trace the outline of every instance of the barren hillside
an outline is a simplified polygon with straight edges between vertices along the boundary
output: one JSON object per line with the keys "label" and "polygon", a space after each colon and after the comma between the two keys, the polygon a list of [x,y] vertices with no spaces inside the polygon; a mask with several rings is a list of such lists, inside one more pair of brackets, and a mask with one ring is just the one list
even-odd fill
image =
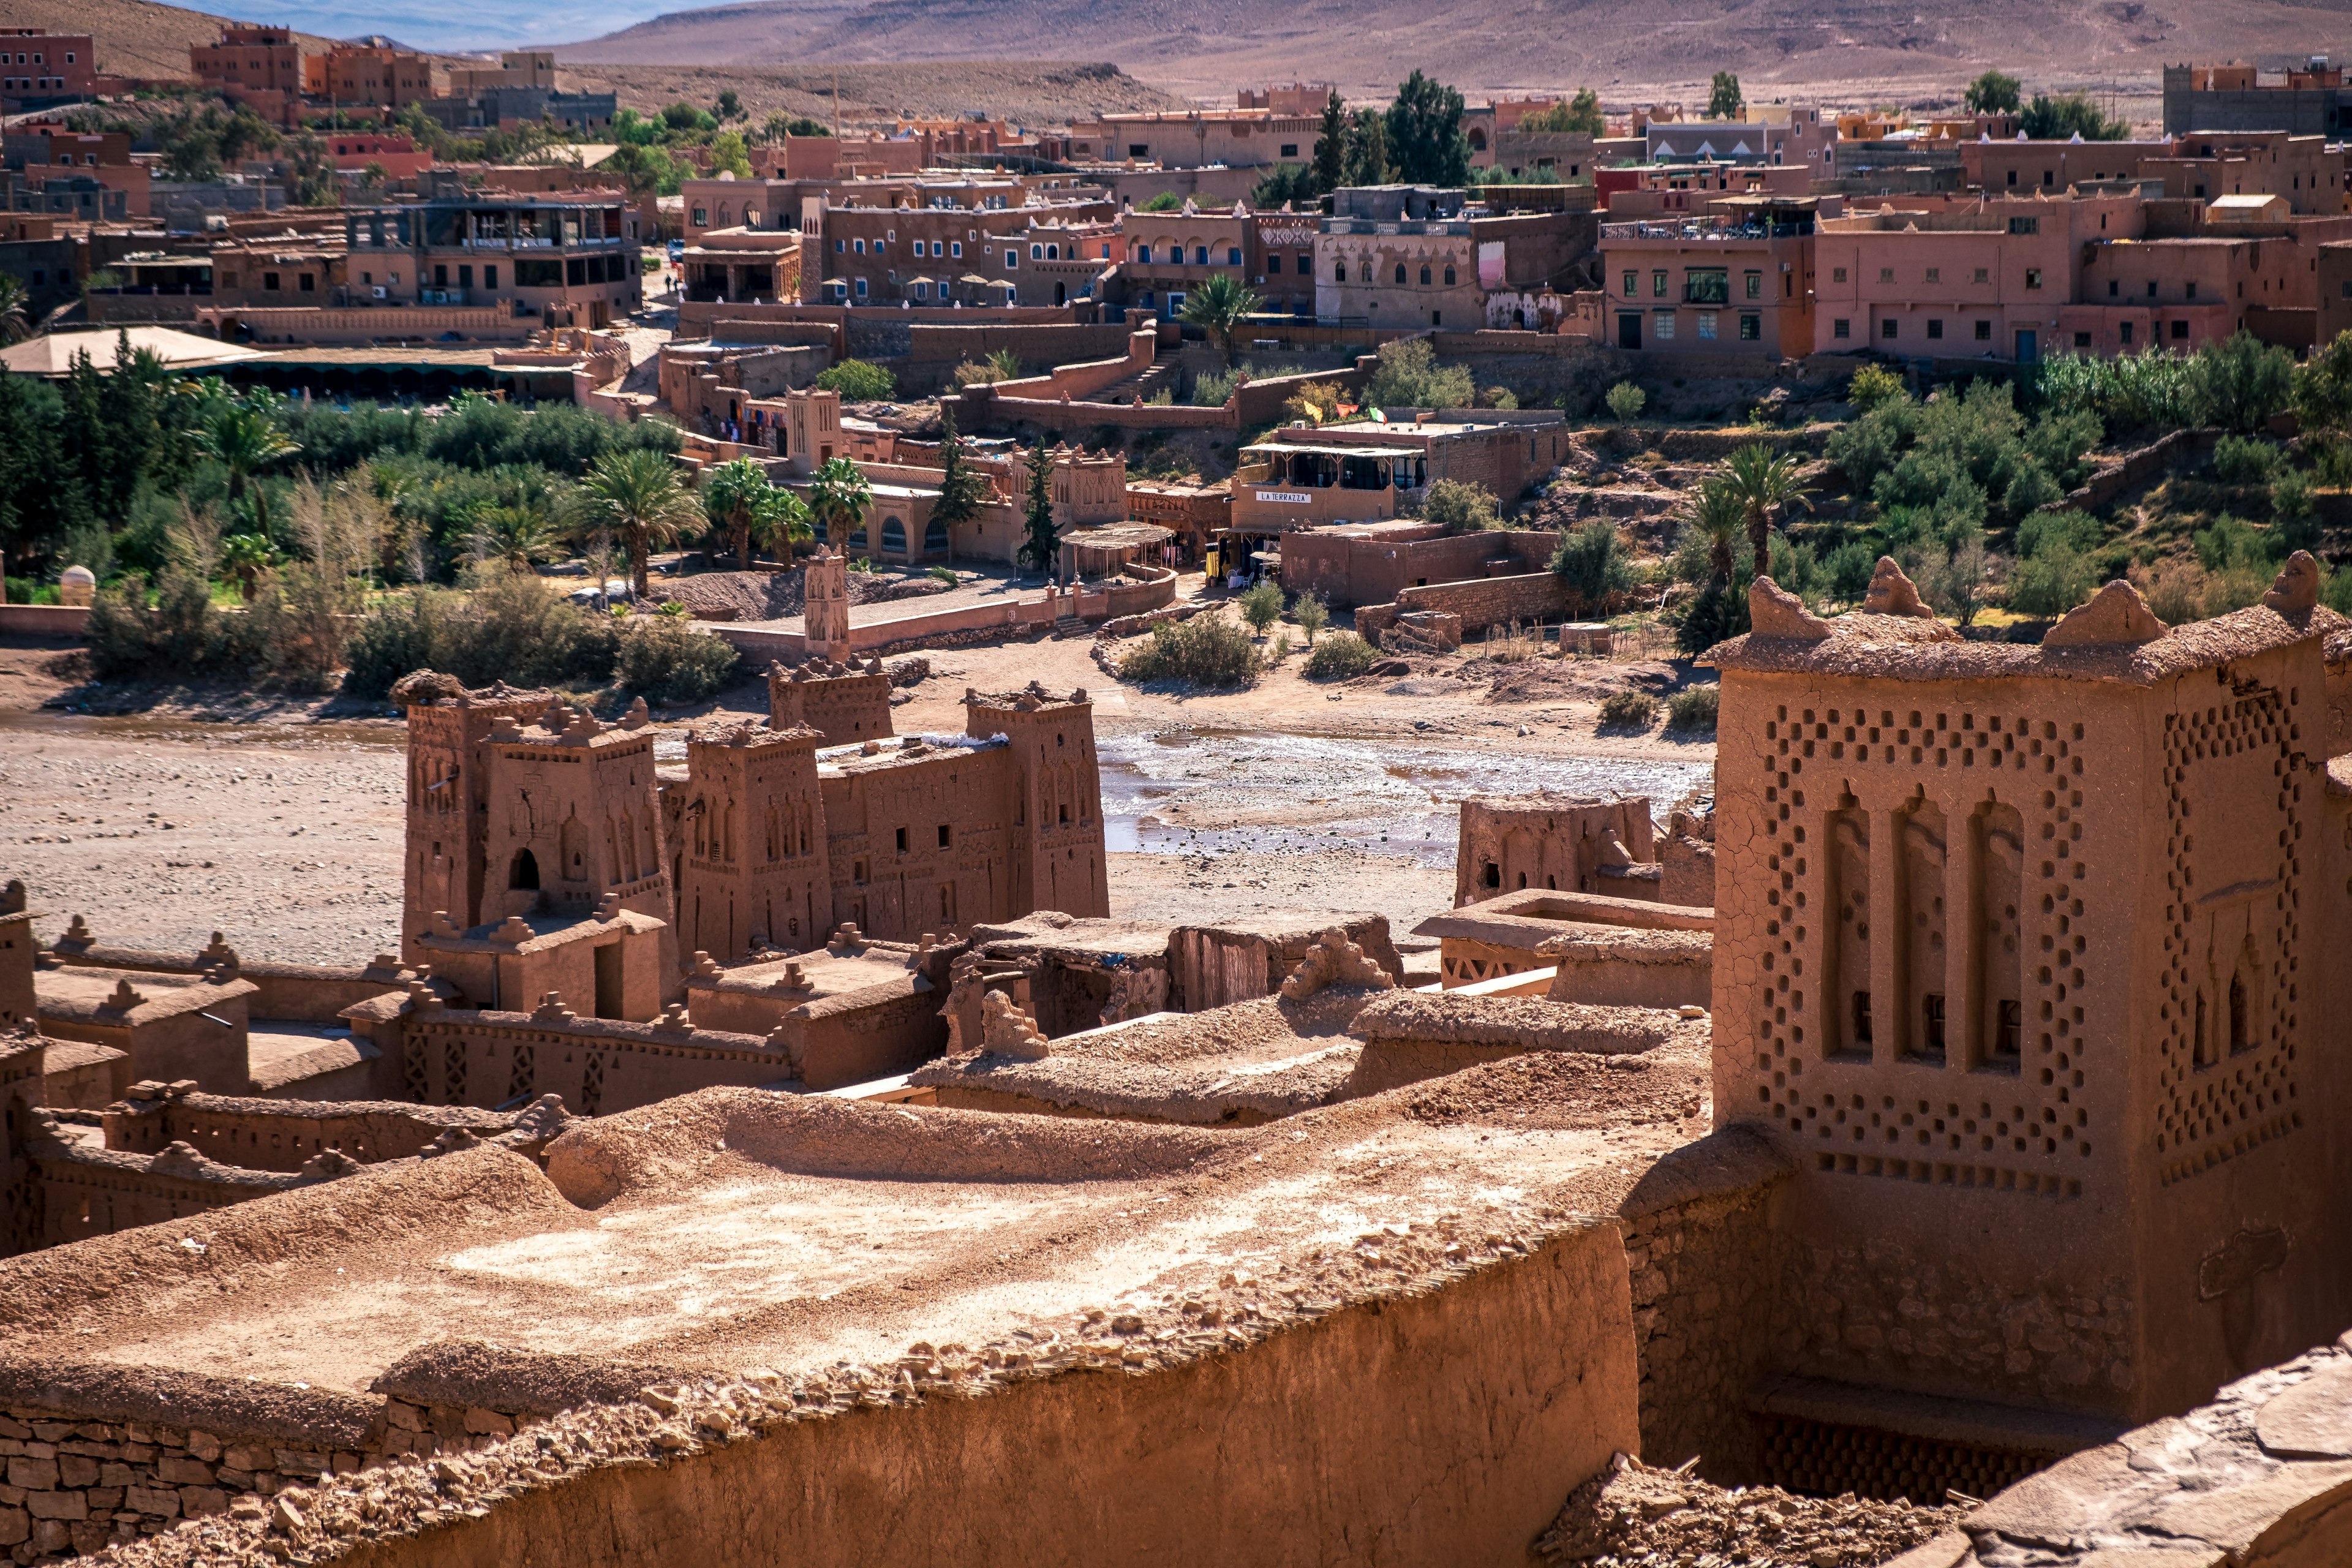
{"label": "barren hillside", "polygon": [[1108,65],[1048,60],[981,61],[789,68],[567,63],[562,83],[615,91],[622,105],[646,111],[683,99],[707,107],[724,88],[737,90],[754,122],[776,110],[830,121],[835,114],[834,89],[838,79],[841,121],[845,124],[887,121],[898,114],[952,115],[982,110],[1027,125],[1061,121],[1075,114],[1181,106],[1180,100]]}
{"label": "barren hillside", "polygon": [[1733,68],[1755,90],[1837,83],[1847,99],[1953,88],[1990,64],[2021,73],[2032,85],[2084,83],[2148,95],[2163,62],[2249,55],[2273,66],[2308,52],[2344,53],[2352,0],[2299,4],[2273,0],[1985,0],[1944,10],[1897,0],[1669,0],[1663,11],[1583,0],[1500,0],[1474,11],[1407,0],[1308,0],[1274,8],[1233,0],[758,0],[750,4],[674,13],[562,50],[568,60],[740,64],[934,59],[950,53],[1005,58],[1083,51],[1176,90],[1206,96],[1244,82],[1331,79],[1350,94],[1386,90],[1414,66],[1476,91],[1593,84],[1610,97],[1706,81],[1716,68]]}
{"label": "barren hillside", "polygon": [[[0,7],[0,25],[92,35],[99,68],[109,73],[148,78],[189,78],[189,46],[216,42],[225,16],[143,0],[6,0]],[[322,49],[328,40],[307,34],[298,34],[307,48]],[[273,15],[257,14],[244,19],[268,23],[282,19]]]}

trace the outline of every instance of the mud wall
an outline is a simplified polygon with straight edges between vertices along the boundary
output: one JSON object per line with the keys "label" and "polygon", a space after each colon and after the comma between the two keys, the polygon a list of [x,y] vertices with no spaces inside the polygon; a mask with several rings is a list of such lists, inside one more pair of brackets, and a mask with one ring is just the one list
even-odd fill
{"label": "mud wall", "polygon": [[1500,577],[1432,584],[1402,589],[1390,605],[1360,606],[1356,616],[1359,631],[1370,638],[1405,613],[1439,612],[1461,616],[1465,634],[1515,620],[1525,622],[1564,619],[1570,611],[1568,590],[1561,579],[1547,571]]}
{"label": "mud wall", "polygon": [[1570,1489],[1636,1441],[1631,1312],[1616,1228],[1604,1226],[1556,1237],[1528,1258],[1486,1269],[1435,1294],[1350,1306],[1255,1346],[1155,1373],[1084,1372],[1024,1382],[982,1398],[946,1397],[769,1426],[764,1436],[660,1464],[614,1463],[502,1500],[478,1519],[452,1513],[428,1532],[358,1544],[341,1560],[379,1568],[495,1568],[531,1561],[592,1568],[685,1559],[710,1568],[926,1563],[1020,1565],[1506,1563],[1522,1561]]}

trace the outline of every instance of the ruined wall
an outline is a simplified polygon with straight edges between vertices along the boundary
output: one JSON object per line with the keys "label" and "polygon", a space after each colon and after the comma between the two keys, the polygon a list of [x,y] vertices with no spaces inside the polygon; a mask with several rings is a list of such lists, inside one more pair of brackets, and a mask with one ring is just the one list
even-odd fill
{"label": "ruined wall", "polygon": [[1465,635],[1511,621],[1560,620],[1567,617],[1570,606],[1568,590],[1560,579],[1548,571],[1519,575],[1428,584],[1402,590],[1391,605],[1360,606],[1356,616],[1359,631],[1369,638],[1390,625],[1401,615],[1417,612],[1443,612],[1460,616]]}
{"label": "ruined wall", "polygon": [[1539,889],[1637,898],[1654,894],[1655,883],[1638,889],[1619,874],[1603,886],[1601,876],[1654,861],[1654,831],[1648,797],[1632,796],[1612,800],[1535,799],[1465,799],[1460,805],[1454,905],[1458,908],[1509,891]]}
{"label": "ruined wall", "polygon": [[471,1108],[441,1108],[394,1102],[306,1102],[193,1094],[118,1103],[102,1113],[107,1147],[136,1153],[156,1153],[173,1142],[184,1142],[214,1161],[252,1171],[292,1173],[320,1153],[332,1151],[363,1164],[414,1156],[455,1127],[486,1139],[511,1129],[515,1114]]}
{"label": "ruined wall", "polygon": [[820,732],[824,746],[847,744],[893,735],[889,679],[878,667],[878,658],[871,668],[812,661],[791,672],[774,665],[768,675],[771,722],[780,729],[804,725]]}
{"label": "ruined wall", "polygon": [[[494,1105],[551,1092],[582,1115],[609,1114],[712,1086],[761,1087],[793,1076],[785,1050],[760,1038],[665,1022],[645,1025],[492,1011],[471,1012],[429,1005],[399,1017],[396,1050],[388,1045],[383,1060],[398,1064],[401,1093],[422,1105]],[[379,1044],[388,1026],[379,1026]]]}

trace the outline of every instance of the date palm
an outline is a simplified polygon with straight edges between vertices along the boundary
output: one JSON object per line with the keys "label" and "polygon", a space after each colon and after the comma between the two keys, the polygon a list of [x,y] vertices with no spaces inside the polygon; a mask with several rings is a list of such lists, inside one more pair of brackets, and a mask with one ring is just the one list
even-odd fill
{"label": "date palm", "polygon": [[14,343],[26,336],[30,328],[29,294],[20,279],[9,274],[0,273],[0,343]]}
{"label": "date palm", "polygon": [[834,458],[820,465],[813,473],[807,504],[810,510],[824,528],[826,543],[845,548],[847,539],[861,528],[873,501],[869,484],[855,463],[845,458]]}
{"label": "date palm", "polygon": [[1792,456],[1776,455],[1763,443],[1753,443],[1737,449],[1725,462],[1717,478],[1738,500],[1743,510],[1745,526],[1759,574],[1768,570],[1769,539],[1775,514],[1804,500],[1811,491],[1799,480],[1800,465]]}
{"label": "date palm", "polygon": [[250,487],[257,531],[267,538],[268,531],[266,489],[253,482],[277,463],[302,450],[278,428],[264,408],[253,403],[224,399],[210,408],[194,433],[194,445],[202,454],[220,463],[228,474],[228,499],[232,504],[245,498]]}
{"label": "date palm", "polygon": [[608,531],[622,543],[630,563],[634,589],[640,598],[649,595],[649,556],[654,549],[668,546],[706,523],[701,503],[681,482],[670,456],[646,447],[606,452],[598,458],[572,496],[569,522],[575,537]]}
{"label": "date palm", "polygon": [[702,478],[700,495],[714,532],[723,532],[730,541],[740,569],[750,571],[752,563],[753,524],[757,513],[773,488],[761,466],[749,458],[737,458],[710,468]]}
{"label": "date palm", "polygon": [[1717,584],[1728,586],[1734,574],[1737,546],[1746,524],[1746,507],[1739,495],[1719,476],[1711,476],[1698,485],[1689,507],[1686,525],[1696,531],[1707,545],[1710,576]]}
{"label": "date palm", "polygon": [[1229,367],[1234,363],[1235,337],[1247,317],[1257,311],[1262,302],[1260,297],[1234,276],[1218,272],[1187,292],[1179,314],[1183,322],[1201,327],[1220,347]]}
{"label": "date palm", "polygon": [[794,547],[814,538],[811,511],[796,494],[779,487],[770,486],[755,505],[750,522],[751,537],[789,566],[793,560]]}
{"label": "date palm", "polygon": [[560,552],[558,533],[543,508],[526,501],[520,504],[482,506],[473,513],[467,541],[467,557],[477,564],[499,563],[514,571],[531,572],[539,563],[553,559]]}

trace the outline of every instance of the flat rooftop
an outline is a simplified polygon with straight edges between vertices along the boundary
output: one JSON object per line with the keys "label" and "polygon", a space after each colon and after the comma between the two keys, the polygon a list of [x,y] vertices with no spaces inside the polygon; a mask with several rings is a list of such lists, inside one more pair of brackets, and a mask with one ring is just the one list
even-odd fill
{"label": "flat rooftop", "polygon": [[1077,1346],[1111,1330],[1087,1313],[1173,1315],[1178,1301],[1217,1305],[1229,1324],[1262,1324],[1517,1256],[1517,1248],[1614,1210],[1658,1159],[1706,1131],[1706,1053],[1677,1044],[1649,1052],[1641,1072],[1580,1052],[1539,1052],[1235,1131],[856,1102],[717,1089],[576,1125],[548,1148],[546,1167],[496,1146],[375,1166],[339,1181],[0,1263],[0,1360],[232,1388],[299,1419],[313,1407],[323,1423],[400,1361],[449,1342],[486,1341],[521,1359],[585,1356],[677,1370],[768,1369],[793,1378],[846,1363],[888,1365],[915,1342]]}

